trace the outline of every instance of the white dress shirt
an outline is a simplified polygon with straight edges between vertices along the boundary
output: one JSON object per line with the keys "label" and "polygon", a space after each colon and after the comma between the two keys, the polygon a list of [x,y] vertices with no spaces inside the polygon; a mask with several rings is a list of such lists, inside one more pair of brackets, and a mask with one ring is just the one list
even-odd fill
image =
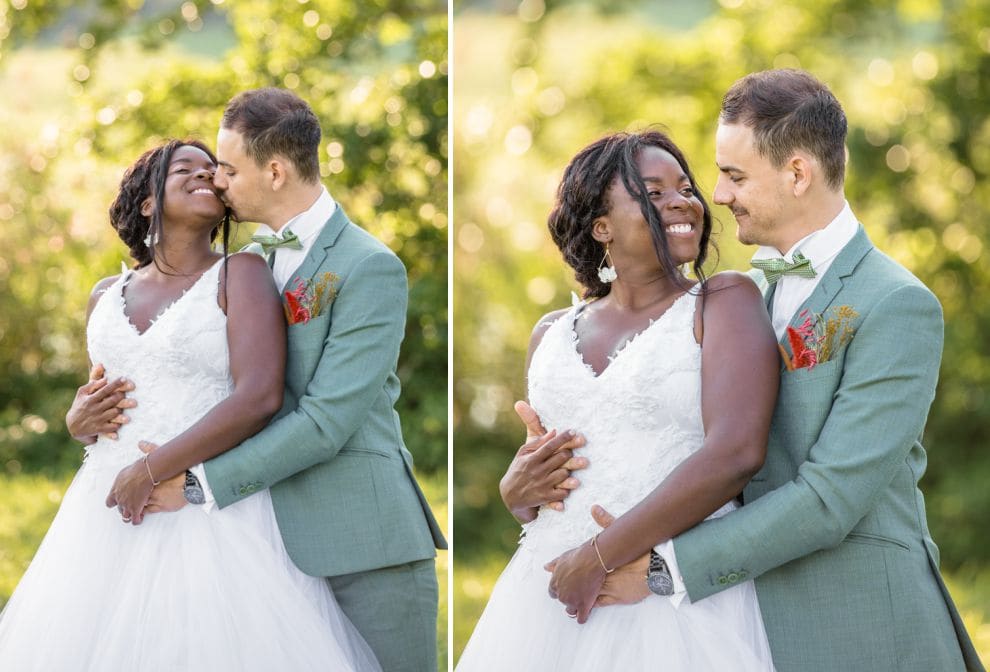
{"label": "white dress shirt", "polygon": [[[825,227],[810,234],[796,243],[790,250],[783,254],[785,261],[792,264],[795,253],[801,252],[811,263],[816,275],[810,279],[791,274],[782,276],[777,282],[773,298],[772,315],[772,324],[778,340],[782,338],[787,327],[794,317],[796,312],[812,293],[841,250],[850,242],[857,232],[859,225],[847,201],[840,213]],[[763,246],[758,249],[753,259],[779,258],[782,253],[775,248]]]}
{"label": "white dress shirt", "polygon": [[[274,280],[280,292],[284,291],[285,286],[305,259],[326,223],[336,209],[337,205],[324,186],[320,195],[310,207],[288,221],[276,232],[266,224],[261,224],[255,232],[259,235],[282,235],[289,228],[298,238],[303,247],[297,250],[284,247],[276,249],[273,270]],[[194,466],[189,470],[199,479],[206,501],[201,505],[208,513],[215,505],[215,499],[206,478],[205,469],[201,463]]]}
{"label": "white dress shirt", "polygon": [[267,225],[261,224],[256,231],[256,235],[277,235],[281,237],[288,228],[297,236],[303,247],[298,250],[282,247],[276,249],[273,273],[276,284],[280,291],[284,291],[286,285],[308,254],[324,225],[337,208],[336,203],[324,186],[316,201],[306,210],[289,220],[276,232]]}
{"label": "white dress shirt", "polygon": [[[795,275],[783,275],[776,283],[771,314],[772,325],[778,340],[782,339],[787,327],[793,319],[796,312],[810,296],[839,253],[852,239],[858,231],[859,224],[846,201],[843,209],[827,226],[810,234],[796,243],[783,256],[788,263],[792,263],[795,254],[800,251],[810,262],[816,274],[811,278],[805,278]],[[674,594],[669,598],[675,607],[687,596],[683,578],[679,571],[672,539],[655,546],[658,554],[667,562],[674,583]],[[761,246],[754,255],[753,259],[779,258],[782,253],[774,247]]]}

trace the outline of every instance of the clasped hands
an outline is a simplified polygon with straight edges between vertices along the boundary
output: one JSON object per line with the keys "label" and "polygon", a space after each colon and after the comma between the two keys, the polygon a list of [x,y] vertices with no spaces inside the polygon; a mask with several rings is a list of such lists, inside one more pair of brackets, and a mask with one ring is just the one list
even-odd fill
{"label": "clasped hands", "polygon": [[[129,421],[124,410],[137,407],[137,402],[125,395],[135,389],[133,382],[120,378],[108,381],[103,364],[95,364],[90,371],[89,381],[78,389],[66,419],[67,429],[72,436],[86,444],[95,443],[99,435],[105,435],[114,440],[118,438],[118,429]],[[143,459],[123,469],[117,476],[105,503],[109,507],[117,506],[123,521],[137,525],[141,523],[145,514],[166,511],[176,511],[186,504],[183,494],[184,473],[154,485],[148,468]],[[138,445],[146,455],[157,449],[156,445],[142,441]]]}
{"label": "clasped hands", "polygon": [[[572,431],[546,431],[534,409],[521,400],[514,408],[527,429],[527,442],[519,448],[500,484],[500,493],[506,506],[519,521],[528,522],[534,519],[541,504],[561,512],[564,508],[564,500],[580,483],[570,472],[588,467],[588,458],[573,456],[573,450],[584,445],[584,438]],[[586,622],[593,607],[639,602],[650,594],[645,579],[649,563],[648,554],[607,573],[590,541],[564,553],[544,566],[551,575],[548,591],[550,596],[564,603],[566,613],[581,623]],[[589,513],[604,530],[614,521],[614,516],[596,504]]]}

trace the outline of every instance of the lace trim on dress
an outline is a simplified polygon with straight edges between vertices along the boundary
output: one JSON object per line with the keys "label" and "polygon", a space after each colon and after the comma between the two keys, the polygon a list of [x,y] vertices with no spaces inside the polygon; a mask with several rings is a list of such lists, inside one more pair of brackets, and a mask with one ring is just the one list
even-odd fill
{"label": "lace trim on dress", "polygon": [[150,322],[148,327],[141,331],[133,322],[127,312],[126,299],[124,295],[124,291],[134,274],[134,269],[128,269],[126,273],[122,275],[120,286],[116,293],[119,299],[119,306],[121,314],[127,324],[138,337],[143,337],[154,328],[167,315],[174,312],[187,296],[200,286],[224,260],[223,256],[202,272],[198,278],[177,297],[160,311]]}

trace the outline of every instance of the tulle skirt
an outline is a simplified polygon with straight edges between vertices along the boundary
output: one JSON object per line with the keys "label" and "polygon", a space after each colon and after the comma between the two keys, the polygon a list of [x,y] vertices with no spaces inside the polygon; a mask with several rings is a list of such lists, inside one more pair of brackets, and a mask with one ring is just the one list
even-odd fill
{"label": "tulle skirt", "polygon": [[595,672],[627,670],[661,670],[665,672],[772,672],[773,668],[753,582],[743,583],[692,605],[686,598],[676,609],[670,599],[651,595],[638,604],[595,608],[584,625],[566,615],[562,604],[547,595],[550,575],[542,566],[551,559],[523,545],[519,548],[494,587],[491,597],[458,663],[457,672],[501,671],[522,672]]}
{"label": "tulle skirt", "polygon": [[306,576],[293,565],[283,546],[267,490],[223,509],[206,512],[200,506],[187,506],[175,513],[149,514],[139,527],[123,523],[116,509],[108,509],[103,502],[119,469],[133,459],[123,460],[90,455],[68,489],[60,509],[36,555],[0,617],[0,669],[21,672],[104,672],[116,670],[171,671],[380,670],[369,648],[338,607],[325,579]]}

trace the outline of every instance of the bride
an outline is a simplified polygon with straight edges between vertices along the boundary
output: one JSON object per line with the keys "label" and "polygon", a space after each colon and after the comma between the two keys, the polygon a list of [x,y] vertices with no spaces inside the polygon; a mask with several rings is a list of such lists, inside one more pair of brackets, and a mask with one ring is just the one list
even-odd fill
{"label": "bride", "polygon": [[[678,515],[666,521],[670,536],[736,507],[735,497],[762,464],[777,387],[778,360],[774,337],[758,288],[740,273],[721,273],[705,281],[701,268],[708,252],[712,215],[680,150],[661,132],[611,135],[583,149],[566,168],[549,221],[550,233],[585,290],[585,302],[544,316],[533,330],[527,370],[529,401],[545,427],[554,428],[521,448],[503,483],[503,499],[524,526],[520,546],[498,581],[458,665],[458,672],[481,670],[565,670],[569,672],[657,668],[667,670],[773,670],[753,582],[743,582],[695,605],[663,596],[664,567],[648,555],[615,571],[621,541],[602,533],[595,520],[649,515],[641,503],[654,489],[665,489]],[[574,548],[593,565],[605,582],[595,604],[564,612],[549,571],[580,563],[563,562],[560,555]],[[564,471],[584,464],[580,487],[567,494],[577,482]],[[701,283],[690,282],[678,269],[690,262]],[[634,593],[640,601],[601,608]],[[580,428],[579,438],[567,428]]]}
{"label": "bride", "polygon": [[[87,337],[90,359],[105,364],[107,377],[126,378],[142,387],[142,399],[115,437],[95,436],[46,536],[0,618],[0,668],[14,670],[279,670],[379,670],[372,652],[339,609],[325,581],[304,575],[292,564],[283,546],[267,490],[213,512],[156,498],[149,511],[181,509],[172,516],[148,516],[141,527],[129,525],[104,500],[119,471],[131,465],[144,470],[152,483],[156,480],[138,440],[162,444],[185,432],[208,438],[214,455],[224,451],[262,428],[281,404],[285,359],[285,320],[271,274],[260,255],[226,253],[228,218],[212,182],[217,160],[206,146],[196,141],[171,141],[143,154],[124,176],[110,212],[111,223],[137,262],[136,268],[98,282],[89,303]],[[212,252],[211,243],[222,228],[225,254]],[[119,394],[104,397],[110,419]]]}

